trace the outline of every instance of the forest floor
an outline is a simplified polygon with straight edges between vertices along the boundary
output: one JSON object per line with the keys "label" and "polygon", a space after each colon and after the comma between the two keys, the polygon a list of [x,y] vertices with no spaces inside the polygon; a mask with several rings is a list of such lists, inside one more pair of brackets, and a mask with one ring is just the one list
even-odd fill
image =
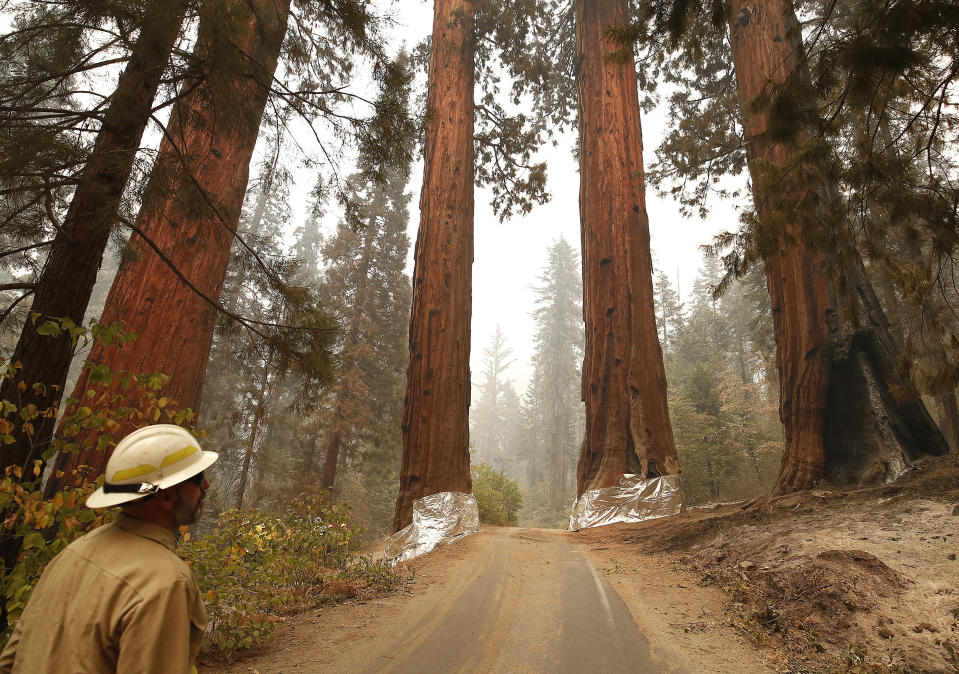
{"label": "forest floor", "polygon": [[[547,671],[531,661],[518,668],[506,658],[503,644],[513,641],[521,658],[537,651],[551,657],[568,651],[570,631],[538,624],[555,612],[561,622],[571,619],[565,605],[572,576],[589,577],[580,567],[591,568],[607,611],[622,603],[653,658],[666,671],[711,672],[959,672],[959,459],[929,460],[893,484],[860,489],[823,489],[690,509],[680,516],[637,524],[621,524],[580,531],[490,528],[404,565],[410,578],[402,590],[390,596],[327,607],[285,618],[275,644],[237,663],[202,665],[200,672],[238,673],[405,670],[400,655],[417,671],[481,671],[469,665],[483,663],[482,671]],[[423,655],[440,649],[460,654],[463,666],[424,668]],[[460,621],[467,640],[489,644],[488,652],[447,633]],[[485,622],[498,632],[496,639],[481,635]]]}
{"label": "forest floor", "polygon": [[[768,665],[781,672],[864,671],[959,672],[959,459],[955,457],[928,460],[893,484],[857,489],[823,489],[688,510],[681,516],[639,524],[602,527],[574,533],[574,541],[586,546],[621,594],[638,593],[651,598],[652,610],[663,614],[679,600],[687,607],[679,618],[671,617],[677,640],[684,640],[684,633],[710,632],[722,626],[732,626],[764,653]],[[697,592],[705,586],[722,589],[725,599],[722,612],[698,611]],[[689,578],[682,600],[674,588],[658,589],[656,566]],[[656,568],[643,568],[651,559]]]}

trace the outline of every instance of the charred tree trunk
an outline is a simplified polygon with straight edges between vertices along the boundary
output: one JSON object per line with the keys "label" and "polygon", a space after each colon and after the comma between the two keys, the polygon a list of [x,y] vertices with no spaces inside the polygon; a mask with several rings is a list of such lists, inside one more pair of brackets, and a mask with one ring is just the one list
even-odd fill
{"label": "charred tree trunk", "polygon": [[582,395],[586,405],[586,427],[577,470],[577,492],[614,485],[624,473],[658,476],[680,472],[668,413],[663,359],[655,321],[648,222],[646,211],[639,104],[633,58],[610,59],[606,56],[620,47],[605,34],[610,27],[629,23],[627,0],[577,0],[575,4],[580,153],[580,205],[586,337]]}
{"label": "charred tree trunk", "polygon": [[[785,448],[776,493],[811,488],[825,477],[836,482],[857,484],[897,478],[912,457],[924,452],[941,453],[942,438],[910,383],[896,376],[897,351],[883,312],[857,258],[845,262],[847,292],[840,296],[827,278],[823,255],[807,242],[816,239],[809,214],[823,213],[834,186],[823,182],[830,170],[803,155],[795,143],[780,142],[769,134],[769,111],[754,102],[798,74],[803,81],[801,32],[790,0],[733,0],[729,6],[729,27],[759,227],[756,238],[765,263],[773,316],[780,389],[780,417],[785,427]],[[809,129],[799,129],[800,143],[813,137]]]}
{"label": "charred tree trunk", "polygon": [[421,215],[414,256],[413,297],[410,325],[410,359],[402,425],[403,443],[399,493],[392,527],[395,532],[411,523],[413,501],[424,496],[445,491],[471,492],[468,445],[468,411],[470,399],[470,373],[471,268],[473,259],[474,167],[473,130],[474,47],[473,38],[474,9],[470,0],[434,0],[433,38],[429,74],[424,178],[420,204]]}
{"label": "charred tree trunk", "polygon": [[[73,342],[66,332],[55,338],[38,334],[37,329],[46,319],[70,318],[76,325],[81,325],[112,228],[116,224],[119,206],[167,62],[182,25],[187,2],[181,1],[174,4],[154,3],[145,13],[141,30],[105,115],[93,149],[82,172],[67,214],[52,244],[48,258],[35,288],[31,311],[41,314],[38,322],[27,321],[10,362],[23,364],[16,375],[3,381],[0,398],[11,401],[21,409],[33,404],[41,412],[59,404],[73,354]],[[0,447],[0,465],[26,467],[45,450],[54,431],[56,414],[37,418],[32,436],[19,428],[12,430],[16,442]],[[43,388],[32,388],[35,383],[44,384]]]}
{"label": "charred tree trunk", "polygon": [[[196,49],[201,61],[211,65],[201,78],[185,87],[188,91],[175,108],[143,199],[130,245],[137,257],[122,264],[111,288],[101,321],[123,320],[139,339],[122,349],[93,348],[87,360],[132,373],[160,371],[170,376],[163,392],[183,406],[198,410],[215,321],[215,310],[208,301],[219,298],[247,183],[249,164],[286,27],[289,10],[289,0],[256,0],[231,6],[228,25],[215,25],[215,18],[200,24]],[[103,452],[58,456],[57,467],[66,472],[82,463],[102,470],[108,457]],[[80,398],[89,386],[86,370],[76,384],[75,397]],[[122,428],[117,437],[132,429]]]}

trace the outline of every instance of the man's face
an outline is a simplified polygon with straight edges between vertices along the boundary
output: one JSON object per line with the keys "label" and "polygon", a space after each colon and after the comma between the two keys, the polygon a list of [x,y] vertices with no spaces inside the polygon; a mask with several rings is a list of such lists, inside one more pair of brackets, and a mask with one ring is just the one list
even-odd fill
{"label": "man's face", "polygon": [[178,526],[189,525],[196,521],[200,509],[206,492],[210,485],[208,480],[201,474],[176,485],[177,500],[173,507],[172,513]]}

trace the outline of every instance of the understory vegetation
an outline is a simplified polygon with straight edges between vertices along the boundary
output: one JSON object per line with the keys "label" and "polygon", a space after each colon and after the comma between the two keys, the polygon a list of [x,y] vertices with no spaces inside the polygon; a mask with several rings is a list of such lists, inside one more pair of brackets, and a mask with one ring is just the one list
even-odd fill
{"label": "understory vegetation", "polygon": [[312,491],[294,498],[275,511],[247,510],[228,510],[217,515],[210,532],[194,537],[185,532],[178,546],[178,553],[189,563],[202,590],[210,622],[204,646],[207,652],[228,658],[270,642],[274,636],[278,617],[322,605],[390,591],[403,581],[403,575],[383,560],[356,554],[355,548],[362,532],[347,525],[348,507],[329,505],[329,495],[321,491]]}

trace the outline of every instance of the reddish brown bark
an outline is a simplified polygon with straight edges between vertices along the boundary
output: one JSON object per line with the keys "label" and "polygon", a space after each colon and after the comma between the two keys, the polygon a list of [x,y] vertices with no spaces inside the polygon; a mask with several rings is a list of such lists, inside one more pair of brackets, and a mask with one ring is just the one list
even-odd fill
{"label": "reddish brown bark", "polygon": [[[141,30],[105,115],[93,149],[81,175],[71,203],[36,286],[31,310],[42,317],[36,324],[27,321],[10,362],[24,365],[15,378],[4,379],[0,398],[13,402],[21,409],[31,404],[42,411],[59,404],[73,354],[73,346],[69,333],[54,338],[37,334],[36,329],[46,319],[69,318],[81,325],[112,228],[116,223],[119,204],[130,174],[164,69],[181,28],[187,2],[155,3],[144,15],[145,30]],[[55,416],[36,419],[33,436],[14,430],[15,443],[0,447],[0,466],[28,465],[47,448],[55,423]],[[45,384],[41,392],[31,388],[34,383]],[[17,389],[21,382],[28,387],[22,392]]]}
{"label": "reddish brown bark", "polygon": [[[897,350],[887,320],[857,258],[847,261],[845,284],[850,290],[846,297],[838,296],[823,266],[823,255],[808,243],[817,236],[810,228],[835,187],[824,182],[828,167],[804,156],[796,142],[778,142],[769,136],[769,108],[754,103],[797,73],[803,78],[801,33],[790,0],[733,0],[729,5],[729,27],[758,221],[757,238],[765,264],[772,309],[780,388],[780,416],[785,428],[785,447],[775,492],[813,488],[824,476],[835,482],[858,483],[895,479],[911,457],[923,453],[941,453],[942,439],[910,382],[897,375]],[[797,129],[800,144],[813,136],[807,129]],[[851,323],[853,316],[862,322],[857,327]]]}
{"label": "reddish brown bark", "polygon": [[667,407],[665,374],[654,311],[648,217],[646,211],[639,102],[632,54],[624,59],[610,59],[606,56],[620,47],[605,35],[609,27],[629,23],[627,0],[579,0],[575,3],[577,48],[580,155],[580,191],[586,344],[583,377],[583,398],[586,404],[586,429],[577,472],[577,492],[614,485],[624,473],[658,476],[680,472]]}
{"label": "reddish brown bark", "polygon": [[445,491],[472,492],[469,468],[468,433],[470,329],[474,199],[473,100],[474,73],[473,6],[469,0],[434,0],[433,39],[429,73],[424,177],[420,203],[421,215],[414,256],[413,299],[410,326],[410,359],[402,425],[403,445],[399,493],[392,528],[397,531],[412,522],[412,504],[417,498]]}
{"label": "reddish brown bark", "polygon": [[[200,294],[215,301],[219,297],[247,183],[249,165],[288,19],[289,0],[259,0],[236,4],[227,16],[200,22],[197,51],[202,62],[213,64],[200,81],[190,83],[173,113],[137,217],[136,227],[168,257],[177,271],[197,289],[193,291],[138,233],[131,236],[130,245],[137,257],[122,264],[108,295],[101,321],[122,320],[139,338],[122,349],[94,347],[87,360],[132,373],[161,371],[170,377],[162,392],[183,406],[198,410],[212,338],[216,311]],[[56,467],[67,472],[82,463],[102,470],[108,456],[98,453],[59,456]],[[76,385],[74,397],[80,397],[89,386],[85,371]],[[130,429],[124,428],[113,434],[118,438]]]}

